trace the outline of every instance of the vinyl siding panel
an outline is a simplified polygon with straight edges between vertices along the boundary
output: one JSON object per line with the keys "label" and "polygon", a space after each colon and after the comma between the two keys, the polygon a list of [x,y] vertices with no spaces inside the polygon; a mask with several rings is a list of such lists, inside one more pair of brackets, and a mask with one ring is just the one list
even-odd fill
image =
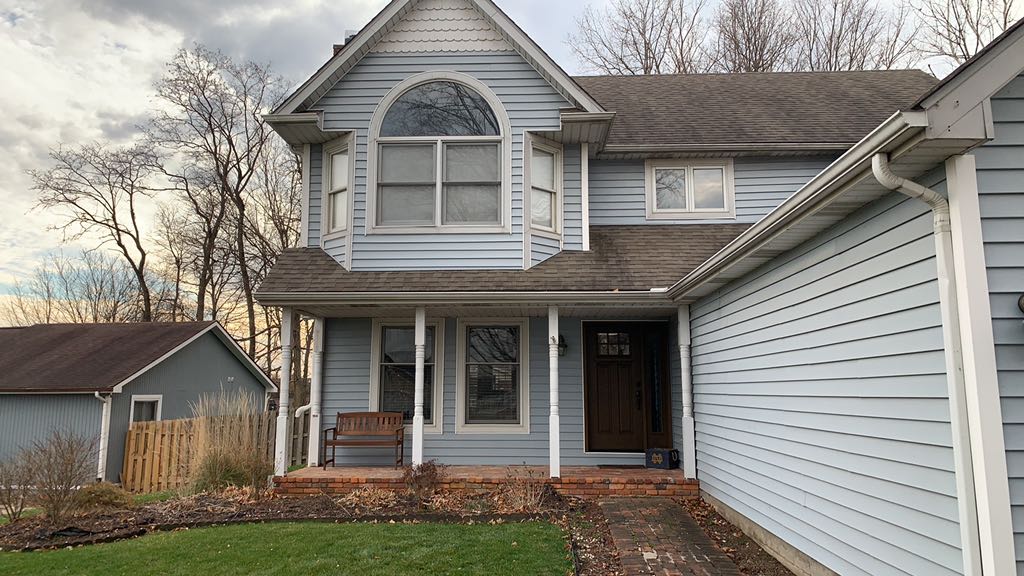
{"label": "vinyl siding panel", "polygon": [[[484,464],[509,465],[526,463],[542,465],[548,463],[548,389],[547,318],[531,318],[529,324],[530,434],[480,434],[456,433],[456,367],[457,319],[448,317],[444,322],[442,434],[425,434],[424,457],[449,464]],[[323,404],[324,427],[334,426],[334,414],[340,411],[364,411],[369,408],[370,346],[372,321],[368,319],[329,319],[326,326]],[[564,336],[568,347],[567,355],[559,358],[561,456],[563,465],[628,464],[643,464],[643,454],[585,454],[584,426],[582,343],[582,320],[577,318],[561,318],[560,334]],[[366,448],[338,449],[338,465],[390,465],[387,449]],[[669,346],[670,382],[672,387],[673,433],[678,438],[678,423],[681,418],[681,399],[679,377],[679,361],[673,338]],[[406,459],[411,458],[411,440],[407,437]]]}
{"label": "vinyl siding panel", "polygon": [[[559,128],[559,109],[569,105],[527,62],[513,51],[482,53],[373,53],[366,56],[313,107],[324,111],[324,129],[329,130],[354,130],[356,135],[356,155],[352,270],[454,269],[479,268],[523,268],[523,134],[525,130],[554,130]],[[512,200],[511,233],[463,234],[366,234],[368,128],[377,104],[389,90],[411,75],[430,70],[453,70],[473,76],[493,90],[504,105],[512,126]]]}
{"label": "vinyl siding panel", "polygon": [[91,394],[0,394],[0,462],[12,458],[23,448],[30,448],[34,442],[44,440],[56,430],[68,431],[92,441],[97,448],[101,425],[102,403]]}
{"label": "vinyl siding panel", "polygon": [[962,565],[952,446],[930,213],[924,204],[893,194],[862,209],[842,223],[692,306],[693,363],[698,469],[702,489],[840,574],[961,574]]}
{"label": "vinyl siding panel", "polygon": [[323,241],[323,250],[340,264],[347,265],[349,260],[348,256],[348,238],[345,236],[334,236]]}
{"label": "vinyl siding panel", "polygon": [[580,144],[565,144],[563,152],[563,241],[565,250],[583,250],[582,210],[581,148]]}
{"label": "vinyl siding panel", "polygon": [[131,395],[162,395],[161,420],[169,420],[193,417],[192,405],[204,395],[218,394],[221,390],[231,393],[241,389],[253,395],[261,409],[264,405],[266,391],[263,385],[225,346],[213,333],[207,333],[125,386],[120,394],[114,394],[111,410],[109,453],[107,468],[107,479],[111,481],[119,480],[123,465],[125,440],[130,423]]}
{"label": "vinyl siding panel", "polygon": [[[741,158],[734,159],[734,173],[736,193],[736,222],[754,223],[780,204],[828,165],[833,158],[817,157],[797,159],[753,158]],[[594,225],[719,223],[730,220],[667,220],[647,221],[646,214],[644,160],[590,160],[589,177],[590,222]]]}
{"label": "vinyl siding panel", "polygon": [[531,234],[531,264],[536,265],[556,254],[560,251],[560,247],[561,241],[557,238],[535,234]]}
{"label": "vinyl siding panel", "polygon": [[308,228],[307,241],[307,247],[320,247],[322,234],[323,210],[322,192],[323,172],[323,146],[318,144],[310,145],[309,174]]}
{"label": "vinyl siding panel", "polygon": [[1017,300],[1024,291],[1024,76],[1020,76],[991,99],[995,128],[995,139],[975,151],[983,236],[999,384],[1002,401],[1002,415],[1009,479],[1018,574],[1024,575],[1024,317],[1017,305]]}

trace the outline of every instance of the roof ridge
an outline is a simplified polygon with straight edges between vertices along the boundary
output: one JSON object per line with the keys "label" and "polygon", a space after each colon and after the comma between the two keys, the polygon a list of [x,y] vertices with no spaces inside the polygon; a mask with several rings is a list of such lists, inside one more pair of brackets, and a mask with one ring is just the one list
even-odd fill
{"label": "roof ridge", "polygon": [[791,71],[738,72],[718,72],[684,73],[675,72],[669,73],[634,74],[590,74],[572,75],[573,79],[612,78],[644,78],[665,77],[669,78],[676,77],[729,77],[756,76],[816,75],[824,76],[829,75],[870,74],[879,73],[919,73],[930,76],[929,72],[919,68],[897,68],[893,69],[869,69],[828,71],[824,70],[804,71],[797,70]]}

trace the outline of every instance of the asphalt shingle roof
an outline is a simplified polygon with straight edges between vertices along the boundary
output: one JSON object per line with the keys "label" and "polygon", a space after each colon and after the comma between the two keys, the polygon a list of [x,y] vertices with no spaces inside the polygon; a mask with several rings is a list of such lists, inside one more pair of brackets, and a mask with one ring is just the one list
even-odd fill
{"label": "asphalt shingle roof", "polygon": [[25,327],[0,329],[0,392],[75,392],[110,391],[119,383],[210,326],[214,322],[185,322],[177,323],[92,324],[42,324]]}
{"label": "asphalt shingle roof", "polygon": [[320,248],[294,248],[283,251],[256,296],[283,293],[400,292],[422,291],[435,292],[518,291],[645,291],[669,286],[700,264],[747,228],[746,224],[591,226],[591,251],[564,251],[527,270],[486,270],[347,271]]}
{"label": "asphalt shingle roof", "polygon": [[661,145],[796,144],[834,143],[848,146],[858,141],[895,112],[911,108],[920,96],[932,88],[938,80],[921,70],[876,71],[650,75],[628,76],[584,76],[573,78],[605,108],[616,113],[607,141],[608,145]]}

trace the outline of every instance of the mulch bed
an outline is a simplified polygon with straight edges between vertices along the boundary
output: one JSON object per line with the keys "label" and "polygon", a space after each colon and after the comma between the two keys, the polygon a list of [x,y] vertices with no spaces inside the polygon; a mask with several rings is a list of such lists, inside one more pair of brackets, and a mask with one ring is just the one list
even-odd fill
{"label": "mulch bed", "polygon": [[680,499],[679,503],[684,506],[716,546],[730,557],[743,574],[750,576],[793,576],[792,572],[786,568],[767,552],[724,518],[711,506],[701,499]]}
{"label": "mulch bed", "polygon": [[41,517],[27,518],[15,523],[0,526],[0,551],[25,551],[60,548],[108,542],[141,536],[149,533],[184,528],[252,522],[300,521],[414,523],[428,522],[447,523],[497,523],[535,521],[548,521],[560,526],[568,535],[574,558],[576,573],[588,576],[622,574],[603,514],[593,501],[561,496],[549,489],[543,496],[541,504],[530,511],[512,510],[496,495],[468,497],[461,493],[439,492],[424,508],[408,495],[379,490],[359,497],[331,497],[324,495],[301,497],[275,497],[271,495],[256,499],[244,494],[202,494],[142,505],[126,510],[99,511],[78,515],[56,528]]}

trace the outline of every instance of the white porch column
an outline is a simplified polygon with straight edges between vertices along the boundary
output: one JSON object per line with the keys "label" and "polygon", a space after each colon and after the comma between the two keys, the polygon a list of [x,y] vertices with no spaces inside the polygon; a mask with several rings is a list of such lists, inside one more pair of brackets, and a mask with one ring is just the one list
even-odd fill
{"label": "white porch column", "polygon": [[295,320],[295,314],[292,308],[282,308],[282,315],[280,339],[281,347],[281,361],[278,410],[275,451],[275,475],[282,476],[286,474],[289,462],[289,421],[290,417],[289,406],[290,384],[292,372],[292,331]]}
{"label": "white porch column", "polygon": [[548,309],[548,339],[550,408],[549,417],[549,461],[550,477],[555,478],[560,477],[560,428],[559,405],[559,352],[558,348],[559,338],[559,321],[558,308],[551,305]]}
{"label": "white porch column", "polygon": [[677,327],[680,362],[683,413],[682,418],[682,434],[683,438],[682,455],[683,472],[686,479],[696,479],[695,424],[693,406],[693,391],[691,357],[691,342],[689,304],[682,304],[677,308]]}
{"label": "white porch column", "polygon": [[308,466],[312,467],[320,465],[320,449],[322,425],[321,414],[321,405],[323,374],[324,321],[323,317],[315,317],[313,327],[313,342],[310,390],[310,416],[308,446]]}
{"label": "white porch column", "polygon": [[423,463],[424,398],[425,354],[426,327],[425,322],[425,308],[419,306],[415,312],[414,342],[415,346],[415,381],[412,450],[412,465],[417,466]]}

